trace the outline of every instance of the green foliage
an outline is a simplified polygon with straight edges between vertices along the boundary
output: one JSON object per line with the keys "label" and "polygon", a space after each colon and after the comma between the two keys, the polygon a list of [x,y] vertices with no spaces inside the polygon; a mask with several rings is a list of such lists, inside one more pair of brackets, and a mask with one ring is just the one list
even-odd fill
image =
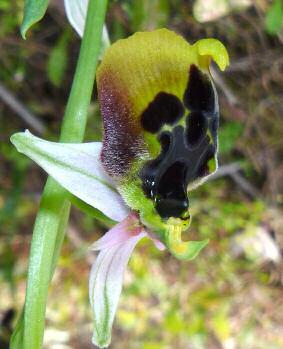
{"label": "green foliage", "polygon": [[211,318],[211,324],[214,330],[215,334],[220,341],[223,342],[230,337],[231,332],[230,329],[229,315],[228,313],[229,307],[226,306],[225,302],[223,302],[223,304],[219,307],[218,311],[213,314]]}
{"label": "green foliage", "polygon": [[147,342],[149,343],[144,343],[143,347],[141,348],[144,349],[161,349],[163,348],[163,344],[162,343],[154,342]]}
{"label": "green foliage", "polygon": [[184,332],[185,328],[185,324],[184,319],[183,320],[180,312],[178,308],[178,311],[176,306],[176,309],[175,309],[171,311],[166,314],[164,325],[163,325],[166,331],[168,331],[173,334],[176,335],[179,333]]}
{"label": "green foliage", "polygon": [[132,31],[142,30],[150,30],[161,27],[165,26],[168,20],[169,14],[169,2],[166,0],[137,0],[129,4],[125,4],[128,12],[131,19]]}
{"label": "green foliage", "polygon": [[21,33],[24,39],[25,37],[26,39],[26,33],[32,25],[38,22],[44,15],[47,9],[48,5],[48,0],[25,0],[24,9],[24,14],[23,21],[21,27]]}
{"label": "green foliage", "polygon": [[11,177],[11,188],[5,190],[0,187],[0,200],[2,196],[5,198],[2,208],[0,204],[0,215],[1,229],[3,229],[5,238],[3,242],[0,246],[0,277],[7,281],[12,289],[14,288],[14,274],[15,256],[12,249],[12,240],[17,227],[17,219],[19,215],[19,206],[28,163],[27,159],[23,159],[11,146],[12,145],[4,143],[0,145],[0,154],[3,154],[7,160],[9,160],[10,165],[13,169]]}
{"label": "green foliage", "polygon": [[9,1],[11,0],[0,0],[0,12],[1,16],[0,27],[0,38],[4,37],[16,30],[20,23],[21,17],[20,4],[19,0]]}
{"label": "green foliage", "polygon": [[230,121],[220,128],[219,135],[219,145],[220,153],[222,154],[226,154],[230,152],[234,147],[236,143],[241,135],[243,131],[243,124],[237,121]]}
{"label": "green foliage", "polygon": [[278,34],[282,29],[283,27],[283,7],[282,0],[274,0],[267,13],[265,21],[265,28],[268,33],[272,35]]}
{"label": "green foliage", "polygon": [[70,36],[69,31],[70,30],[66,30],[61,36],[51,51],[49,57],[47,67],[47,75],[49,79],[56,87],[60,87],[63,81],[67,67],[68,61],[68,44]]}

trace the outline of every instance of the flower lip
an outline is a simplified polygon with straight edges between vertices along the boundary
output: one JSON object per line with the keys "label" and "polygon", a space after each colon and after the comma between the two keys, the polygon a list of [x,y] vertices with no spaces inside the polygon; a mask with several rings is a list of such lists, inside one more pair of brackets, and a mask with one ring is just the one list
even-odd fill
{"label": "flower lip", "polygon": [[175,95],[164,92],[159,92],[156,96],[153,101],[149,103],[148,107],[144,110],[141,116],[141,123],[144,130],[151,133],[157,133],[161,129],[163,125],[167,124],[172,125],[176,123],[184,114],[184,109],[183,105],[179,99]]}
{"label": "flower lip", "polygon": [[191,111],[196,111],[206,113],[208,117],[214,114],[217,108],[217,104],[216,91],[214,90],[212,82],[209,78],[207,74],[202,73],[200,69],[194,64],[190,66],[189,75],[189,82],[184,94],[183,100],[186,107]]}
{"label": "flower lip", "polygon": [[157,211],[162,218],[177,217],[182,217],[188,209],[189,205],[189,201],[187,193],[187,186],[200,177],[206,174],[207,161],[215,155],[215,147],[210,142],[207,136],[205,138],[201,138],[197,146],[192,149],[187,145],[186,134],[182,126],[176,126],[170,136],[170,140],[169,144],[157,159],[149,162],[142,168],[140,176],[143,183],[143,188],[147,196],[153,200]]}
{"label": "flower lip", "polygon": [[[142,214],[144,209],[135,197],[136,193],[150,199],[153,210],[160,220],[171,218],[185,217],[189,206],[187,190],[199,184],[216,169],[218,113],[218,98],[209,73],[209,65],[211,57],[223,68],[228,62],[227,53],[223,45],[215,39],[204,40],[191,45],[180,36],[166,29],[149,32],[141,32],[114,44],[107,50],[97,73],[98,92],[104,127],[103,149],[101,158],[106,171],[117,180],[117,187],[127,203],[133,209],[137,209]],[[142,189],[140,181],[136,180],[137,176],[142,180]]]}

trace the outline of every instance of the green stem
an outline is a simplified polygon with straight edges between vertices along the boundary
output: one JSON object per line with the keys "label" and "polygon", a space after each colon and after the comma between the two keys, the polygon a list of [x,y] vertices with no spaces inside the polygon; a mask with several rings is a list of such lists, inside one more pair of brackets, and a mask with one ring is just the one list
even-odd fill
{"label": "green stem", "polygon": [[85,127],[87,119],[86,117],[92,93],[96,69],[96,65],[100,51],[101,43],[102,30],[104,22],[107,3],[107,0],[91,0],[89,3],[89,7],[86,21],[86,25],[82,43],[76,71],[68,102],[66,109],[61,132],[60,141],[65,142],[82,141],[83,139]]}
{"label": "green stem", "polygon": [[[41,349],[43,340],[46,306],[48,289],[60,252],[69,216],[70,206],[66,193],[54,180],[48,178],[42,197],[39,210],[36,218],[31,246],[24,313],[13,335],[10,349]],[[100,49],[101,39],[107,4],[107,0],[90,0],[85,30],[76,71],[62,126],[60,141],[65,142],[82,142],[87,120],[87,114],[92,92],[95,76],[96,66]]]}

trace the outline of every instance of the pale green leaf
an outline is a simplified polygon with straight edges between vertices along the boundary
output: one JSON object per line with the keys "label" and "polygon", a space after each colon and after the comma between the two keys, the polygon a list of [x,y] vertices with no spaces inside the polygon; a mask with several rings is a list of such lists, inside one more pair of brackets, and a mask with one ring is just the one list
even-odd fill
{"label": "pale green leaf", "polygon": [[22,23],[21,28],[21,33],[24,39],[26,38],[26,33],[32,25],[38,22],[44,15],[47,9],[49,1],[47,0],[25,0],[24,9],[24,14]]}
{"label": "pale green leaf", "polygon": [[265,21],[265,25],[266,31],[270,34],[277,34],[283,27],[283,7],[282,0],[274,0],[267,13]]}
{"label": "pale green leaf", "polygon": [[56,44],[51,51],[48,61],[47,68],[47,74],[49,79],[56,87],[60,87],[63,81],[63,80],[67,66],[68,60],[68,39],[69,37],[68,32],[65,32],[60,38]]}

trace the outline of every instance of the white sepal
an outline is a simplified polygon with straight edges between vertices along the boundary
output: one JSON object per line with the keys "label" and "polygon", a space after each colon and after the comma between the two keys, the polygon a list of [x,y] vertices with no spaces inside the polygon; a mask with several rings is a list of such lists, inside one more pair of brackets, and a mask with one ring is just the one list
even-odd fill
{"label": "white sepal", "polygon": [[[88,0],[64,0],[66,14],[69,21],[72,26],[81,38],[83,36],[86,19],[88,3]],[[106,27],[105,24],[103,28],[102,39],[102,43],[101,56],[106,48],[110,45],[110,42],[108,32]]]}
{"label": "white sepal", "polygon": [[124,272],[129,260],[131,253],[138,242],[147,235],[144,231],[119,244],[112,245],[111,247],[101,250],[96,260],[91,269],[89,285],[89,294],[91,306],[93,311],[94,321],[93,344],[101,348],[107,347],[110,343],[112,326],[122,288]]}
{"label": "white sepal", "polygon": [[61,185],[70,192],[79,198],[102,212],[107,216],[116,221],[122,221],[128,214],[129,210],[116,190],[115,185],[104,170],[100,162],[101,142],[86,143],[82,144],[60,143],[46,141],[34,136],[28,130],[24,133],[20,133],[14,134],[11,138],[12,143],[15,145],[19,152],[23,153],[29,157],[45,170],[51,176]]}

